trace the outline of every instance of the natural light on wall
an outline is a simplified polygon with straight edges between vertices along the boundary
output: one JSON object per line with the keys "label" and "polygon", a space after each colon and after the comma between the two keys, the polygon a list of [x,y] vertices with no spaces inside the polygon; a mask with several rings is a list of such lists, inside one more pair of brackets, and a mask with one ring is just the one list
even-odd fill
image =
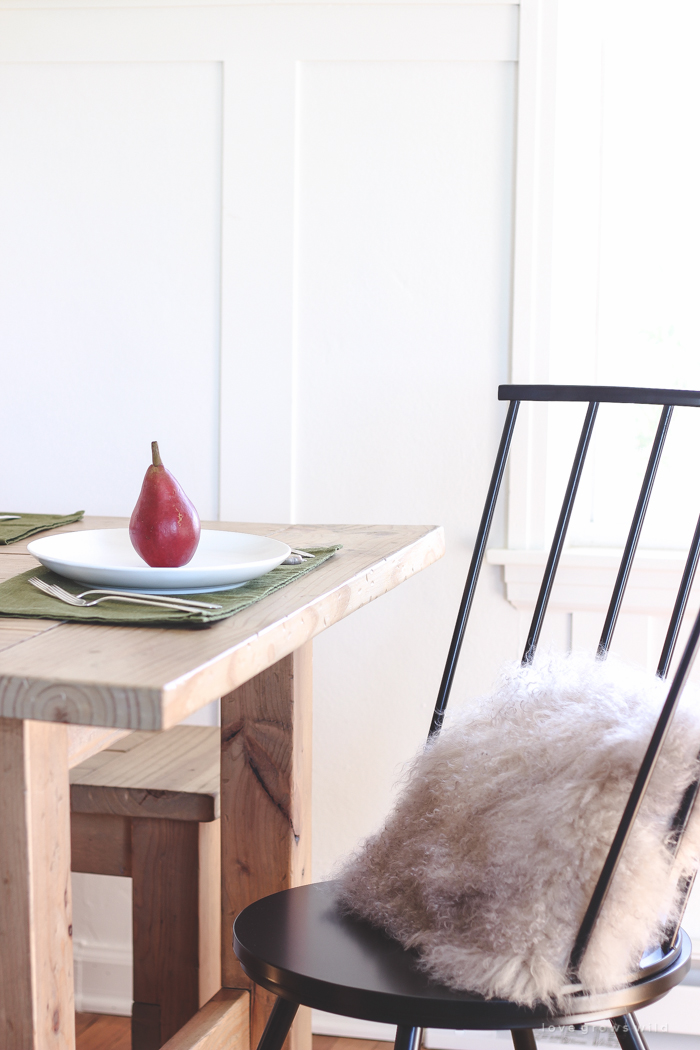
{"label": "natural light on wall", "polygon": [[[563,0],[559,5],[553,227],[550,381],[700,389],[700,66],[697,61],[697,41],[700,37],[700,7],[695,0],[618,0],[584,4]],[[602,406],[569,540],[575,546],[620,546],[624,540],[659,417],[658,408]],[[700,510],[700,409],[676,408],[641,543],[648,548],[687,548]],[[579,424],[569,409],[551,423],[570,437],[562,443],[562,455],[571,456]]]}

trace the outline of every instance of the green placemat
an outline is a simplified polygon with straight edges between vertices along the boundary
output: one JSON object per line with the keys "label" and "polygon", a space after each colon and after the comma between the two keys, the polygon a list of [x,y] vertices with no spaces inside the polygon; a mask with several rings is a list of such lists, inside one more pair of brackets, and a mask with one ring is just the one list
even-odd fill
{"label": "green placemat", "polygon": [[27,571],[0,584],[0,617],[46,618],[59,621],[130,626],[158,626],[201,627],[229,617],[313,570],[333,556],[342,545],[303,548],[314,554],[313,560],[305,559],[300,565],[281,565],[260,577],[230,591],[191,594],[192,599],[221,604],[221,609],[211,611],[185,612],[111,602],[105,602],[89,608],[72,607],[43,593],[27,582],[29,577],[36,576],[58,585],[75,595],[89,589],[89,585],[77,583],[43,568]]}
{"label": "green placemat", "polygon": [[[84,516],[84,511],[82,510],[66,516],[43,514],[21,514],[19,518],[9,521],[0,520],[0,545],[5,545],[20,541],[36,533],[79,521]],[[0,514],[20,513],[18,512],[4,511]]]}

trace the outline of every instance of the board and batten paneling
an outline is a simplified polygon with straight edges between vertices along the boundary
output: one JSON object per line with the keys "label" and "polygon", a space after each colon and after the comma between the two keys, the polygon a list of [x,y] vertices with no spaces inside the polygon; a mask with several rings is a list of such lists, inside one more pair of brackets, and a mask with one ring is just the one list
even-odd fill
{"label": "board and batten paneling", "polygon": [[[442,563],[318,638],[315,648],[315,874],[322,877],[387,811],[398,771],[424,737],[466,571],[503,415],[495,387],[507,379],[511,307],[519,7],[513,3],[263,4],[96,0],[0,1],[0,148],[12,157],[0,176],[2,233],[20,265],[2,249],[4,370],[0,435],[15,451],[3,479],[8,508],[130,513],[153,439],[203,515],[233,520],[445,523],[449,553]],[[488,686],[501,660],[517,652],[517,614],[505,600],[497,568],[486,568],[454,702]],[[76,892],[78,998],[84,1009],[116,1008],[89,977],[87,962],[100,963],[100,896],[93,887],[83,922]],[[125,952],[115,951],[121,967],[112,987],[123,989]],[[120,949],[113,925],[103,940]],[[500,514],[495,539],[505,541]]]}
{"label": "board and batten paneling", "polygon": [[[235,3],[213,0],[0,0],[0,330],[3,383],[0,389],[0,435],[6,448],[1,509],[72,510],[82,505],[92,514],[128,514],[136,498],[152,438],[205,517],[256,521],[437,521],[447,527],[448,554],[442,562],[319,637],[315,647],[315,875],[322,876],[387,811],[397,775],[425,732],[477,525],[502,416],[494,388],[508,377],[513,253],[520,273],[515,291],[514,351],[545,345],[532,284],[542,276],[549,195],[541,156],[554,94],[539,52],[552,59],[552,3],[475,3]],[[78,874],[75,897],[77,1001],[84,1009],[129,1010],[128,882]],[[488,687],[501,661],[518,653],[520,615],[505,599],[498,566],[486,568],[453,702]],[[572,633],[559,615],[551,630],[564,645]],[[516,64],[519,57],[518,165],[516,182]],[[513,198],[519,205],[517,244],[513,245]],[[444,1032],[432,1045],[463,1047]],[[493,539],[505,543],[502,514]]]}
{"label": "board and batten paneling", "polygon": [[[422,514],[445,523],[450,539],[445,563],[404,595],[364,611],[357,623],[319,638],[315,647],[315,813],[323,832],[316,835],[314,861],[317,874],[323,874],[372,827],[390,803],[399,767],[420,744],[427,728],[490,469],[489,458],[503,411],[493,395],[505,368],[508,342],[515,88],[513,61],[309,62],[299,69],[296,339],[297,372],[294,495],[297,520],[418,520]],[[456,700],[493,670],[481,659],[475,674],[473,643],[489,646],[475,618],[475,633],[467,636],[464,677],[455,692]],[[510,619],[512,611],[484,580],[478,613]],[[372,793],[356,792],[357,776],[373,783]],[[497,661],[510,653],[492,645],[491,659]]]}
{"label": "board and batten paneling", "polygon": [[[167,462],[203,512],[234,520],[439,521],[448,525],[448,559],[424,581],[411,581],[401,599],[387,598],[317,644],[317,777],[320,799],[347,798],[347,784],[372,776],[343,823],[319,803],[316,842],[319,874],[378,820],[390,800],[395,772],[424,734],[466,568],[503,412],[494,389],[507,377],[512,245],[518,8],[517,4],[113,5],[101,2],[14,5],[0,2],[0,65],[9,85],[0,102],[6,147],[18,147],[9,169],[14,200],[4,219],[23,260],[7,314],[16,342],[10,411],[0,416],[6,443],[33,417],[3,495],[12,504],[129,513],[144,470],[142,450],[157,435]],[[464,655],[468,687],[486,687],[503,655],[512,655],[516,616],[504,600],[496,571],[488,569]],[[43,260],[35,279],[21,239],[35,213],[34,254]],[[344,777],[327,790],[334,754],[346,728],[352,745],[336,756]],[[39,383],[24,380],[19,361],[31,358]],[[361,742],[367,724],[381,712],[370,748]],[[40,304],[26,334],[23,317],[38,297]],[[502,625],[499,636],[487,626],[496,616]]]}
{"label": "board and batten paneling", "polygon": [[[145,62],[64,60],[59,36],[46,61],[23,61],[21,52],[0,65],[0,333],[3,381],[0,387],[0,428],[4,445],[15,450],[3,464],[2,504],[13,510],[67,512],[80,508],[108,513],[130,513],[150,458],[150,440],[158,439],[166,463],[172,463],[203,516],[218,514],[218,460],[221,108],[221,65],[217,62]],[[43,18],[33,11],[37,30]]]}

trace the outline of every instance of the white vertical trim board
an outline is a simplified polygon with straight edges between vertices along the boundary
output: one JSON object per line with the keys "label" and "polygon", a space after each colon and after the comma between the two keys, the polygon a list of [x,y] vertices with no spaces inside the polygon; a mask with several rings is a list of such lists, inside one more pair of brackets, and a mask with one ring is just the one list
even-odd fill
{"label": "white vertical trim board", "polygon": [[[550,304],[551,283],[556,73],[556,47],[558,0],[523,0],[521,7],[518,82],[518,105],[511,364],[511,383],[547,382],[549,374]],[[508,544],[523,549],[535,548],[543,544],[545,531],[544,511],[547,478],[539,467],[546,461],[548,426],[547,414],[524,404],[520,409],[517,430],[510,457],[508,515]]]}
{"label": "white vertical trim board", "polygon": [[513,383],[546,382],[549,372],[549,322],[553,205],[555,107],[556,101],[556,47],[558,0],[523,0],[520,11],[515,229],[514,234],[514,276],[511,364],[511,377]]}

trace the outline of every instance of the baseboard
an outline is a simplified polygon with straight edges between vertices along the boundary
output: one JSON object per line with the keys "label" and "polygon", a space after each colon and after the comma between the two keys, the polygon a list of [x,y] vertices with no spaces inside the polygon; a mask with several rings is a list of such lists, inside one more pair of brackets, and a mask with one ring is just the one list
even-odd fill
{"label": "baseboard", "polygon": [[312,1010],[312,1032],[316,1034],[376,1041],[387,1041],[393,1043],[395,1036],[395,1027],[377,1022],[372,1022],[328,1013],[318,1010]]}
{"label": "baseboard", "polygon": [[[132,954],[130,946],[75,941],[74,946],[75,998],[77,1011],[130,1016],[132,1004]],[[700,983],[691,985],[693,970],[686,983],[674,989],[658,1003],[637,1013],[652,1050],[661,1049],[661,1044],[673,1046],[678,1050],[688,1042],[688,1050],[700,1050]],[[313,1010],[312,1015],[312,1030],[315,1034],[393,1043],[396,1034],[393,1026]],[[426,1034],[425,1045],[428,1050],[510,1050],[509,1032],[471,1032],[431,1029]],[[609,1026],[587,1026],[587,1032],[566,1032],[559,1029],[538,1034],[538,1040],[550,1050],[574,1044],[583,1046],[616,1047],[617,1043]]]}
{"label": "baseboard", "polygon": [[[428,1050],[512,1050],[513,1046],[510,1031],[486,1032],[429,1029],[425,1036],[424,1045]],[[613,1031],[607,1024],[589,1025],[582,1031],[558,1029],[536,1033],[536,1043],[544,1050],[571,1050],[576,1047],[583,1048],[603,1048],[607,1050],[619,1050],[619,1045]],[[345,1018],[313,1011],[312,1029],[315,1034],[374,1041],[383,1040],[393,1044],[395,1029],[391,1026]],[[694,1035],[669,1033],[646,1030],[644,1034],[650,1050],[700,1050],[700,1038]]]}
{"label": "baseboard", "polygon": [[[487,1031],[483,1032],[435,1029],[429,1029],[425,1035],[424,1046],[429,1050],[512,1050],[512,1039],[509,1031]],[[396,1030],[393,1026],[330,1014],[314,1010],[312,1014],[312,1030],[314,1034],[375,1041],[382,1040],[393,1044]],[[588,1040],[578,1032],[576,1042],[584,1045],[607,1046],[619,1048],[611,1029],[612,1043],[599,1033],[595,1041],[592,1029]],[[564,1042],[555,1040],[550,1033],[544,1033],[548,1050],[553,1050]]]}
{"label": "baseboard", "polygon": [[[650,1050],[700,1050],[700,984],[683,983],[654,1005],[636,1012]],[[511,1050],[512,1043],[509,1031],[487,1032],[428,1029],[424,1043],[427,1050]],[[395,1027],[312,1010],[312,1030],[315,1034],[375,1041],[381,1040],[394,1043]],[[547,1050],[557,1050],[572,1046],[609,1048],[619,1050],[619,1044],[608,1022],[585,1025],[583,1031],[576,1031],[572,1028],[554,1028],[536,1032],[536,1041]],[[688,982],[694,979],[689,975]]]}
{"label": "baseboard", "polygon": [[91,943],[76,941],[74,947],[75,996],[76,1011],[83,1012],[130,1016],[132,1005],[132,954],[130,946]]}

